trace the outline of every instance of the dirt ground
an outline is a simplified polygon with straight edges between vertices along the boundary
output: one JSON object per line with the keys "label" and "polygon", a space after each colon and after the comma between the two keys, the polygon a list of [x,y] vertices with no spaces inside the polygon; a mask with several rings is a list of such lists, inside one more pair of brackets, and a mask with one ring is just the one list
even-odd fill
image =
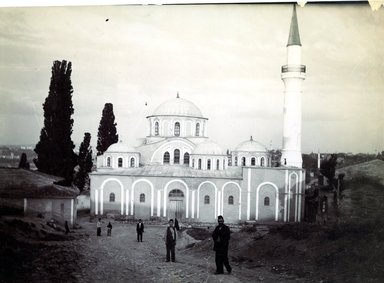
{"label": "dirt ground", "polygon": [[[165,246],[163,239],[166,225],[146,225],[143,242],[137,242],[136,237],[135,225],[121,222],[113,222],[112,236],[107,238],[106,227],[108,220],[104,219],[101,238],[96,236],[96,220],[90,221],[89,215],[78,219],[79,228],[66,235],[62,232],[55,231],[42,220],[38,221],[32,221],[3,219],[0,229],[3,233],[1,234],[3,245],[1,250],[0,275],[0,282],[264,282],[285,282],[290,281],[307,282],[308,280],[294,276],[276,272],[269,266],[255,262],[245,262],[238,258],[233,262],[230,249],[230,261],[233,268],[232,274],[214,275],[215,267],[211,242],[209,238],[201,242],[188,235],[187,230],[180,232],[178,236],[176,255],[176,263],[165,262]],[[5,232],[14,235],[7,239]],[[200,236],[205,233],[199,232]]]}
{"label": "dirt ground", "polygon": [[[213,246],[210,234],[213,228],[183,229],[178,235],[176,255],[176,263],[165,262],[165,245],[162,239],[167,225],[146,223],[143,242],[136,242],[136,224],[113,221],[112,237],[106,237],[106,227],[109,220],[104,218],[101,237],[96,237],[96,220],[86,215],[78,218],[79,227],[67,235],[48,226],[43,219],[10,218],[0,217],[0,282],[184,282],[345,282],[383,282],[384,274],[382,252],[382,237],[375,233],[369,235],[369,226],[362,230],[363,226],[356,230],[354,226],[347,226],[338,230],[328,227],[304,224],[248,227],[240,231],[236,231],[231,234],[229,257],[233,270],[231,274],[214,275],[215,267]],[[367,242],[376,244],[372,247],[368,246]]]}

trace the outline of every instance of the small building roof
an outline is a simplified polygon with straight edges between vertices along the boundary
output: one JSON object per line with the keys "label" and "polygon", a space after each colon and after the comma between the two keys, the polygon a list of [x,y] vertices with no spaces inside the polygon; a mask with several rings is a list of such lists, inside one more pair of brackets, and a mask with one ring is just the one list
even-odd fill
{"label": "small building roof", "polygon": [[245,141],[241,143],[236,147],[235,151],[250,152],[266,152],[268,151],[266,147],[260,143],[256,141],[255,142],[251,136],[250,140]]}
{"label": "small building roof", "polygon": [[62,180],[62,178],[45,174],[40,172],[16,168],[0,168],[0,197],[11,198],[73,198],[80,194],[79,189],[72,187],[67,187],[55,184],[55,182]]}
{"label": "small building roof", "polygon": [[107,150],[105,151],[108,153],[137,153],[138,151],[132,147],[126,144],[122,141],[120,139],[120,141],[109,146]]}
{"label": "small building roof", "polygon": [[210,141],[206,141],[197,145],[193,151],[192,154],[199,155],[225,155],[225,154],[222,149],[216,142]]}

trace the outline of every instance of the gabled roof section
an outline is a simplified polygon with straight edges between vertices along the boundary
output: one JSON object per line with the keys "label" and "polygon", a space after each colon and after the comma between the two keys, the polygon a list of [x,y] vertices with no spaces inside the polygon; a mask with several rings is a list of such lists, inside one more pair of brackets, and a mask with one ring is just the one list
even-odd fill
{"label": "gabled roof section", "polygon": [[296,4],[294,4],[293,9],[293,11],[291,20],[290,31],[287,46],[294,45],[302,46],[301,45],[298,24],[296,10]]}

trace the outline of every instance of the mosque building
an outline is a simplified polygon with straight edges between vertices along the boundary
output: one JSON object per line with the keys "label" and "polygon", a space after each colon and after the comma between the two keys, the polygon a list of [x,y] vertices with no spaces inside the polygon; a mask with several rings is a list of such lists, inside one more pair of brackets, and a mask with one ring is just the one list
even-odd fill
{"label": "mosque building", "polygon": [[248,221],[264,221],[297,222],[303,220],[304,208],[305,173],[302,168],[301,147],[301,84],[305,77],[305,66],[301,64],[301,46],[295,6],[293,11],[287,48],[287,65],[282,66],[282,79],[285,85],[284,100],[283,142],[281,167],[272,167],[271,155],[266,147],[252,138],[242,142],[230,153],[223,150],[218,143],[211,141],[207,135],[208,120],[194,103],[178,96],[159,105],[147,119],[149,123],[148,135],[138,147],[131,147],[121,142],[113,144],[97,159],[97,170],[91,173],[91,214],[96,215],[113,214],[128,218],[140,219],[165,219],[176,218],[184,222],[215,222],[218,215],[223,215],[227,223],[236,223]]}

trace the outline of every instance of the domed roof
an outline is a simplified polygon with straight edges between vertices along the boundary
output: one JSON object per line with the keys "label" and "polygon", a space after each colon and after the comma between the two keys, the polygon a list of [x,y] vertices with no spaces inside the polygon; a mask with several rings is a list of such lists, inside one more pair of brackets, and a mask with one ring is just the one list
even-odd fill
{"label": "domed roof", "polygon": [[198,144],[196,147],[192,153],[192,154],[209,155],[224,155],[224,153],[220,146],[216,143],[211,141],[208,141]]}
{"label": "domed roof", "polygon": [[185,99],[179,97],[179,95],[175,98],[167,101],[158,106],[153,113],[152,116],[168,115],[198,117],[204,118],[199,108],[193,103]]}
{"label": "domed roof", "polygon": [[129,146],[121,141],[117,142],[119,143],[115,143],[111,145],[110,145],[106,151],[106,152],[111,153],[121,153],[134,152],[138,152],[134,148]]}
{"label": "domed roof", "polygon": [[251,136],[251,139],[243,142],[238,145],[235,150],[236,151],[240,151],[253,152],[257,151],[258,152],[267,152],[267,148],[265,146],[258,142],[253,140]]}

